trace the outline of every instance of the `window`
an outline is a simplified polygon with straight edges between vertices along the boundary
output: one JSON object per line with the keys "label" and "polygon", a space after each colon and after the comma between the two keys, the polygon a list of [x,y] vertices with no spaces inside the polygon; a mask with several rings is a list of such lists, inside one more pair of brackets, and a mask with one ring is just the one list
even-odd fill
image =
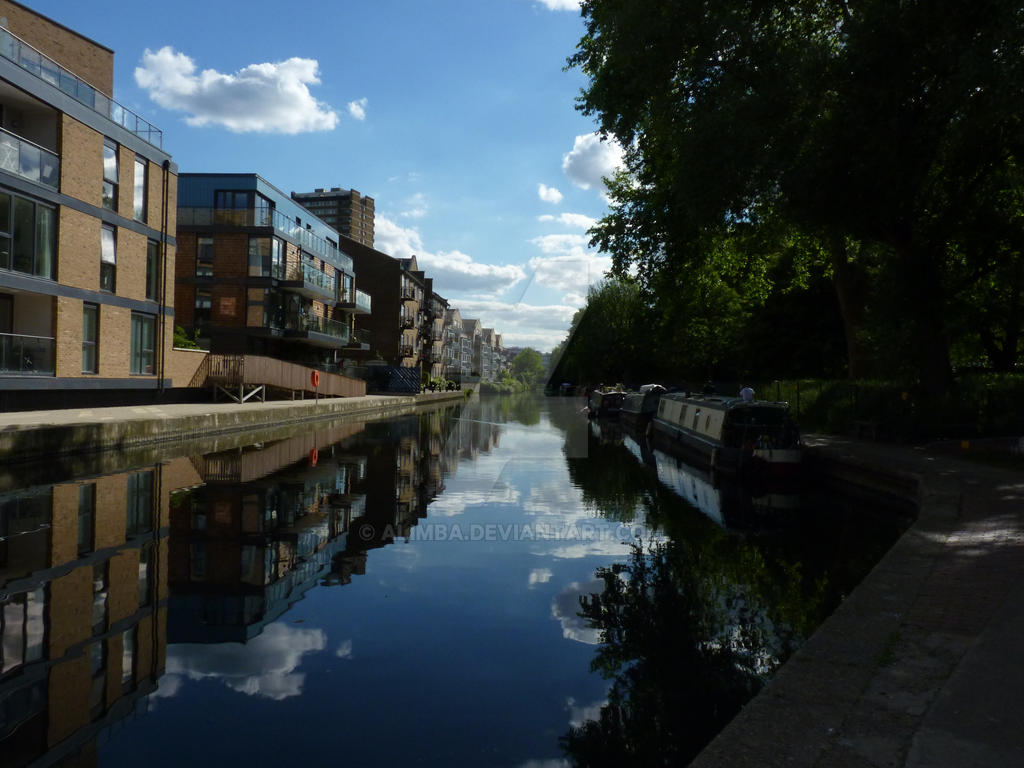
{"label": "window", "polygon": [[82,373],[94,374],[98,373],[98,325],[99,309],[97,304],[83,303],[83,312],[82,353]]}
{"label": "window", "polygon": [[96,489],[95,482],[79,486],[78,501],[78,534],[77,553],[80,557],[93,551],[94,547],[95,521]]}
{"label": "window", "polygon": [[113,293],[116,289],[116,235],[113,227],[104,225],[101,230],[101,256],[100,289]]}
{"label": "window", "polygon": [[152,565],[154,561],[154,549],[152,545],[148,545],[141,548],[139,555],[138,592],[138,603],[140,607],[150,605],[152,601]]}
{"label": "window", "polygon": [[155,341],[156,316],[133,312],[131,318],[130,351],[130,373],[150,375],[154,373]]}
{"label": "window", "polygon": [[213,262],[214,250],[212,237],[198,237],[197,242],[197,250],[196,277],[213,277]]}
{"label": "window", "polygon": [[56,210],[32,200],[0,192],[0,268],[51,279],[55,279],[56,265]]}
{"label": "window", "polygon": [[118,149],[116,143],[105,139],[103,151],[103,188],[102,201],[103,207],[109,210],[116,211],[118,198]]}
{"label": "window", "polygon": [[210,289],[197,286],[193,321],[193,325],[199,336],[207,337],[210,334],[208,328],[210,323],[212,310],[212,293]]}
{"label": "window", "polygon": [[154,472],[151,470],[130,474],[127,479],[127,507],[126,536],[131,537],[152,531],[153,481]]}
{"label": "window", "polygon": [[248,245],[248,275],[256,277],[261,276],[266,276],[270,274],[271,260],[271,244],[272,238],[260,237],[250,237]]}
{"label": "window", "polygon": [[160,284],[161,280],[160,267],[160,247],[158,242],[154,240],[147,240],[147,247],[146,274],[146,298],[155,301],[159,300],[160,296]]}
{"label": "window", "polygon": [[121,681],[122,691],[133,690],[134,688],[137,639],[137,626],[133,626],[122,633],[122,668]]}
{"label": "window", "polygon": [[148,183],[148,162],[143,158],[136,156],[134,170],[133,213],[135,220],[142,222],[147,222],[147,211],[148,201],[147,197]]}

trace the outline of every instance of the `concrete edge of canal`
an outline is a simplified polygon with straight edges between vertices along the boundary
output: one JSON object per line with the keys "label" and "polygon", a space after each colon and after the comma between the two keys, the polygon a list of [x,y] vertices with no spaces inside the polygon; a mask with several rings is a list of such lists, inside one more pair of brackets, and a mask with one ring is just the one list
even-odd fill
{"label": "concrete edge of canal", "polygon": [[413,411],[425,405],[462,402],[466,397],[464,392],[439,392],[414,395],[371,395],[348,398],[324,398],[315,400],[188,404],[137,406],[0,414],[0,455],[6,462],[31,462],[77,454],[124,450],[155,445],[189,441],[262,429],[345,418],[377,419]]}
{"label": "concrete edge of canal", "polygon": [[916,520],[837,609],[691,764],[700,768],[712,766],[982,766],[1024,764],[1024,740],[1018,703],[1024,675],[1013,648],[1018,648],[1024,601],[1011,598],[1024,587],[1024,559],[1020,556],[1024,533],[1018,506],[1024,475],[966,461],[953,453],[855,441],[842,438],[812,436],[807,439],[809,469],[835,481],[918,504]]}

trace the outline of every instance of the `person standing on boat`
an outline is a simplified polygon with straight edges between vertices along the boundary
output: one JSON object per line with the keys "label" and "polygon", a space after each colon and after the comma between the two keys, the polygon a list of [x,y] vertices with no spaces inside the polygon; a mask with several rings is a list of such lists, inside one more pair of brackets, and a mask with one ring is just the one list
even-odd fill
{"label": "person standing on boat", "polygon": [[755,398],[755,392],[749,385],[745,384],[741,389],[739,394],[744,402],[753,402]]}

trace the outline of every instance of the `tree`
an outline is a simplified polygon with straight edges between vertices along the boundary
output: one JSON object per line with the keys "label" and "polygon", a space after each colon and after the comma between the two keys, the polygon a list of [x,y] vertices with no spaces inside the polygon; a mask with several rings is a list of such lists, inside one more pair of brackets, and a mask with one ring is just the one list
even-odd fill
{"label": "tree", "polygon": [[528,347],[517,354],[513,360],[511,368],[513,375],[522,382],[527,389],[536,387],[543,379],[545,371],[540,353]]}
{"label": "tree", "polygon": [[[1022,239],[1019,201],[1021,141],[1019,109],[1024,93],[1024,17],[1017,4],[996,0],[971,4],[949,0],[761,2],[734,0],[706,3],[695,0],[583,0],[586,33],[569,62],[590,77],[577,107],[598,119],[601,132],[624,146],[626,170],[610,181],[611,211],[592,229],[593,243],[611,255],[617,275],[635,270],[642,285],[654,285],[664,275],[694,277],[719,272],[726,243],[743,228],[795,230],[814,242],[821,266],[830,270],[845,325],[850,374],[863,372],[862,340],[869,337],[894,349],[879,359],[911,358],[924,389],[939,393],[949,384],[951,341],[976,281],[1003,268]],[[873,305],[889,331],[865,334]]]}

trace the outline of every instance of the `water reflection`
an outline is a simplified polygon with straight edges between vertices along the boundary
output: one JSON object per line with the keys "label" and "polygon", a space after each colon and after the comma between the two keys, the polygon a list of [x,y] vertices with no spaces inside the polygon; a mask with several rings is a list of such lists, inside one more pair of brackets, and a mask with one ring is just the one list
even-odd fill
{"label": "water reflection", "polygon": [[[408,763],[514,765],[606,762],[686,758],[722,726],[878,557],[884,526],[860,505],[801,489],[795,509],[776,495],[726,486],[640,444],[612,423],[590,422],[570,398],[488,399],[379,421],[303,426],[183,448],[104,457],[0,475],[0,761],[5,766],[73,762],[124,765],[145,753],[154,764],[176,765],[201,755],[204,762],[260,762],[267,740],[279,741],[301,758],[387,765]],[[415,740],[394,739],[394,713],[416,711],[421,735]],[[260,732],[260,739],[238,739],[235,730]]]}
{"label": "water reflection", "polygon": [[[603,586],[579,597],[580,617],[602,640],[591,667],[612,682],[606,702],[589,719],[572,725],[560,743],[576,765],[639,764],[686,764],[735,715],[859,580],[908,522],[911,510],[870,509],[810,486],[764,487],[718,478],[649,446],[645,440],[623,431],[619,423],[600,421],[591,425],[589,460],[569,461],[586,497],[612,517],[641,508],[669,534],[664,540],[636,543],[628,560],[597,570]],[[679,498],[703,515],[680,514]],[[626,468],[612,478],[612,465]]]}

